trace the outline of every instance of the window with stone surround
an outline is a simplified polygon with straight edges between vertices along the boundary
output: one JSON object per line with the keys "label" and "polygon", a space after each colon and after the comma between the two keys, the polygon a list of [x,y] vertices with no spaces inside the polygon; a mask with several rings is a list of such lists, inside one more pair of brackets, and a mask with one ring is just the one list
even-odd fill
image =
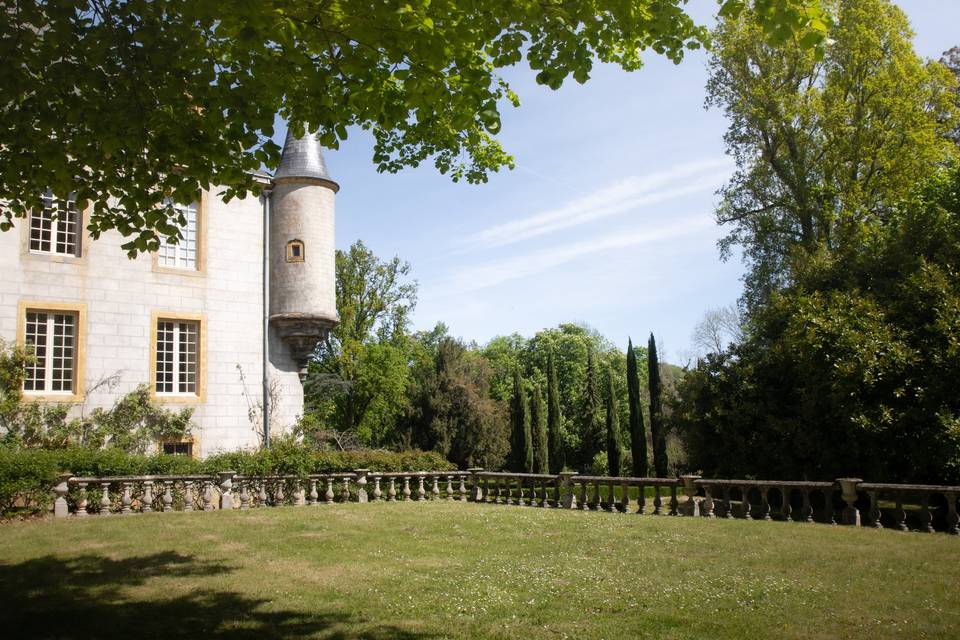
{"label": "window with stone surround", "polygon": [[155,341],[155,391],[157,395],[176,396],[198,396],[200,388],[200,321],[158,318],[156,324]]}
{"label": "window with stone surround", "polygon": [[27,364],[23,389],[26,394],[75,395],[77,390],[78,338],[78,313],[74,311],[34,309],[27,308],[23,320],[23,342],[32,355],[32,361]]}
{"label": "window with stone surround", "polygon": [[189,270],[194,271],[198,269],[198,213],[199,205],[196,201],[188,205],[172,204],[173,210],[183,218],[184,224],[178,225],[179,241],[175,244],[163,242],[157,254],[158,265],[167,268]]}
{"label": "window with stone surround", "polygon": [[161,452],[167,455],[176,455],[180,456],[193,457],[193,443],[186,441],[178,441],[174,442],[161,442]]}
{"label": "window with stone surround", "polygon": [[31,253],[68,256],[80,256],[80,215],[76,205],[75,196],[72,194],[65,198],[55,197],[50,191],[43,196],[43,209],[31,211],[29,223],[30,236],[29,245]]}

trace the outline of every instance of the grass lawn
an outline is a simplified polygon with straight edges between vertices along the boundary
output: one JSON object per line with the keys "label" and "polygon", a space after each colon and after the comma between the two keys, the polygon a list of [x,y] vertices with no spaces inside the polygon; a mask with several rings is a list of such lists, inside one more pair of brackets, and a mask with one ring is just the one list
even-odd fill
{"label": "grass lawn", "polygon": [[294,507],[229,512],[156,514],[63,521],[49,520],[0,524],[0,634],[5,638],[201,638],[265,640],[303,638],[733,638],[960,638],[960,539],[948,536],[777,522],[753,522],[613,514],[442,502]]}

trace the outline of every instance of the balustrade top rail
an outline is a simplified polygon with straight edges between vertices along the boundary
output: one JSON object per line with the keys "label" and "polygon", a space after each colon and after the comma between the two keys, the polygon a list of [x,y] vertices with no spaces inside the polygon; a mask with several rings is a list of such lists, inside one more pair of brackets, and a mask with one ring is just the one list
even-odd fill
{"label": "balustrade top rail", "polygon": [[[102,514],[256,508],[284,504],[316,506],[335,502],[424,501],[440,500],[659,515],[673,515],[837,523],[837,513],[841,523],[860,526],[862,509],[873,528],[887,526],[931,532],[938,528],[960,535],[959,486],[915,484],[869,483],[857,478],[842,478],[832,481],[716,479],[687,475],[676,478],[622,477],[582,475],[571,472],[548,474],[501,472],[473,468],[465,471],[372,471],[368,469],[301,475],[292,474],[244,475],[229,470],[210,474],[119,476],[78,476],[62,473],[55,488],[54,516]],[[648,508],[647,487],[653,492],[651,512]],[[669,501],[662,501],[662,488],[669,488]],[[676,497],[682,488],[683,503]]]}

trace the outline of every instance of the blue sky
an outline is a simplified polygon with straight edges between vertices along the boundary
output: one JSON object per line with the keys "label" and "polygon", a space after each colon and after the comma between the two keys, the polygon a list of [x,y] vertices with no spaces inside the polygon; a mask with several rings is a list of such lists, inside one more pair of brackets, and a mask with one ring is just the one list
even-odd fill
{"label": "blue sky", "polygon": [[[703,110],[706,55],[696,51],[677,66],[650,53],[642,70],[629,74],[614,67],[598,66],[585,86],[569,81],[558,92],[536,85],[531,71],[521,66],[505,74],[522,101],[520,109],[504,108],[501,142],[516,157],[517,169],[494,174],[485,185],[454,184],[429,164],[396,175],[378,174],[371,160],[372,140],[356,130],[338,151],[326,151],[327,165],[342,188],[337,197],[337,247],[343,249],[360,238],[381,257],[397,255],[411,263],[413,276],[419,283],[419,300],[414,317],[415,329],[430,328],[438,321],[446,321],[453,335],[482,343],[497,335],[518,332],[526,336],[562,322],[585,321],[624,348],[629,336],[641,341],[653,330],[669,362],[683,363],[690,354],[690,333],[706,309],[733,303],[740,294],[743,268],[738,258],[722,263],[715,243],[724,233],[713,221],[714,191],[725,183],[733,165],[723,152],[724,117],[716,110]],[[935,57],[960,41],[960,0],[913,0],[900,2],[916,31],[915,47],[922,56]],[[701,21],[709,20],[715,1],[694,0],[689,10]]]}

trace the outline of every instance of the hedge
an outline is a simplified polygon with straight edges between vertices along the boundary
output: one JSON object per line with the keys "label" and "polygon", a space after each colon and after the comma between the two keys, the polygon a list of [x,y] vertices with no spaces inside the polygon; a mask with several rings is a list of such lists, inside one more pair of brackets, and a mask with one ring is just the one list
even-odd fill
{"label": "hedge", "polygon": [[160,454],[151,456],[131,454],[115,449],[68,448],[62,449],[13,449],[0,447],[0,513],[7,515],[19,513],[34,514],[50,508],[53,487],[59,473],[70,472],[77,476],[98,476],[212,474],[219,471],[232,470],[244,475],[271,475],[276,474],[305,476],[312,473],[342,472],[362,468],[384,472],[393,471],[450,470],[456,467],[436,452],[368,450],[340,452],[318,451],[305,447],[285,444],[269,450],[225,452],[200,460],[186,457]]}

